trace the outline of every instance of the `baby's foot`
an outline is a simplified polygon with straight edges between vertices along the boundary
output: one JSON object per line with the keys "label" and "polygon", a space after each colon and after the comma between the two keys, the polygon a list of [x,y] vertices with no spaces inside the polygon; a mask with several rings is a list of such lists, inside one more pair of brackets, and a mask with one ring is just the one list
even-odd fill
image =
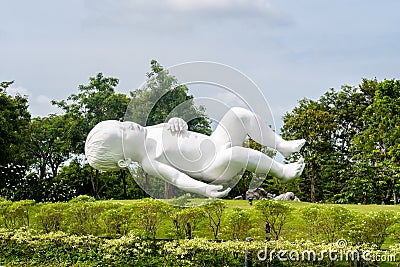
{"label": "baby's foot", "polygon": [[302,157],[298,162],[287,164],[283,166],[283,175],[281,178],[281,182],[285,183],[300,176],[303,171],[305,166],[304,160]]}
{"label": "baby's foot", "polygon": [[305,139],[301,139],[299,140],[294,140],[288,141],[284,140],[277,145],[277,150],[285,157],[287,157],[291,155],[292,153],[300,151],[301,147],[302,148],[306,141]]}

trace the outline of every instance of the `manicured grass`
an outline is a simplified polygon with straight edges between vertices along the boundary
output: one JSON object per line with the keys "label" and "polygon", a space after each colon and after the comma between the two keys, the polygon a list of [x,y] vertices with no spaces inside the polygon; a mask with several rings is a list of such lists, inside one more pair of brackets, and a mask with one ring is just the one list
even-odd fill
{"label": "manicured grass", "polygon": [[[308,239],[307,227],[301,215],[301,209],[315,204],[313,203],[303,202],[285,201],[292,209],[292,215],[288,222],[284,225],[280,239],[293,241],[301,239]],[[359,214],[365,214],[371,212],[375,212],[383,210],[388,210],[396,212],[400,212],[400,205],[368,205],[346,204],[316,204],[318,205],[323,205],[332,206],[332,205],[344,207],[353,212]],[[228,213],[235,208],[239,208],[247,210],[253,208],[247,200],[224,200],[228,208],[224,211],[223,222]],[[160,238],[167,238],[172,236],[173,225],[171,220],[165,220],[160,227],[157,236]],[[202,237],[213,238],[206,220],[205,220],[200,223],[199,228],[194,234]],[[256,239],[260,239],[264,233],[265,226],[259,225],[258,230],[252,232],[257,236],[251,236]],[[140,200],[117,200],[119,201],[110,200],[110,201],[128,204],[132,204]],[[389,239],[385,244],[385,245],[394,244]],[[253,200],[253,206],[257,201],[258,200]],[[225,231],[222,226],[221,232]]]}

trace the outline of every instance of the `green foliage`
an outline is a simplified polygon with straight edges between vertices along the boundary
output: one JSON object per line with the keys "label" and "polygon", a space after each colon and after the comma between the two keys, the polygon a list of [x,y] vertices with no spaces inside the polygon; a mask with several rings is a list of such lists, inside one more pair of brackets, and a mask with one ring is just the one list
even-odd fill
{"label": "green foliage", "polygon": [[[72,94],[65,100],[51,102],[65,111],[65,118],[73,120],[74,126],[68,132],[68,137],[67,142],[69,142],[70,152],[76,155],[80,155],[84,154],[84,144],[87,135],[92,128],[98,123],[105,120],[118,120],[123,118],[130,99],[126,95],[116,93],[115,90],[119,82],[118,78],[108,77],[104,77],[102,73],[98,73],[95,77],[90,77],[88,85],[80,85],[78,94]],[[91,191],[83,192],[86,194],[90,193],[98,199],[100,198],[107,184],[107,175],[100,175],[99,171],[95,170],[89,167],[90,171],[88,176],[90,179]],[[123,192],[127,192],[125,177],[122,172],[119,179],[123,181]],[[79,169],[73,168],[68,171],[74,171],[81,172]]]}
{"label": "green foliage", "polygon": [[179,239],[187,237],[185,238],[191,239],[199,223],[205,216],[203,209],[199,207],[189,207],[185,208],[175,208],[170,218],[171,218],[174,226],[175,237]]}
{"label": "green foliage", "polygon": [[[369,168],[369,174],[365,177],[368,183],[373,190],[365,190],[362,192],[372,198],[376,198],[376,203],[380,201],[389,204],[393,199],[392,203],[397,201],[396,197],[400,186],[396,183],[399,177],[400,165],[400,114],[400,80],[385,80],[372,85],[374,92],[372,102],[365,110],[362,117],[364,125],[363,130],[355,135],[353,142],[352,150],[354,154],[353,158],[361,162],[357,165]],[[379,194],[375,197],[372,195]]]}
{"label": "green foliage", "polygon": [[135,205],[120,205],[122,206],[117,206],[107,210],[101,213],[99,217],[99,220],[102,227],[102,233],[108,236],[118,236],[127,235],[131,228],[131,219],[135,214]]}
{"label": "green foliage", "polygon": [[[210,135],[211,131],[210,122],[205,113],[204,107],[200,106],[196,106],[193,100],[193,96],[188,93],[188,87],[180,84],[175,77],[169,74],[168,70],[164,69],[156,60],[151,60],[151,70],[147,75],[147,81],[143,87],[131,92],[131,98],[125,117],[126,120],[133,121],[144,126],[149,126],[167,122],[171,117],[179,117],[187,122],[189,130],[205,134]],[[181,195],[185,193],[180,191],[179,189],[168,183],[160,182],[158,178],[150,177],[140,168],[136,173],[137,176],[136,180],[143,180],[143,183],[139,182],[140,186],[148,193],[152,196],[166,199]]]}
{"label": "green foliage", "polygon": [[204,112],[204,107],[195,105],[193,101],[193,96],[188,94],[188,87],[184,85],[180,85],[178,80],[160,65],[156,60],[151,60],[151,72],[147,73],[147,80],[144,87],[131,92],[132,99],[127,110],[126,118],[139,124],[148,126],[166,122],[172,117],[180,117],[188,122],[189,130],[206,134],[211,134],[210,123]]}
{"label": "green foliage", "polygon": [[68,232],[73,234],[84,235],[97,235],[103,231],[99,222],[99,218],[102,213],[108,210],[119,207],[119,204],[103,202],[95,202],[93,198],[85,196],[81,196],[69,202],[68,208],[65,212],[65,219],[63,225]]}
{"label": "green foliage", "polygon": [[146,198],[148,199],[143,199],[136,203],[135,204],[135,217],[137,225],[141,228],[145,235],[147,235],[154,239],[156,235],[158,227],[162,220],[167,217],[167,215],[170,210],[170,206],[164,202],[150,198]]}
{"label": "green foliage", "polygon": [[355,220],[352,222],[351,227],[349,231],[349,237],[357,244],[368,243],[375,244],[379,248],[381,248],[386,239],[392,234],[393,230],[395,230],[394,226],[399,220],[399,215],[391,211],[379,211],[377,212],[371,212],[366,214],[362,216],[357,216]]}
{"label": "green foliage", "polygon": [[38,211],[36,215],[36,220],[37,228],[45,232],[45,233],[56,232],[60,231],[64,218],[64,210],[68,207],[67,203],[60,202],[58,203],[45,203],[40,206]]}
{"label": "green foliage", "polygon": [[[326,251],[338,250],[337,244],[327,244],[323,245],[302,241],[298,242],[278,241],[264,242],[260,241],[250,242],[238,242],[234,241],[222,242],[214,242],[203,239],[197,239],[173,241],[148,241],[131,234],[118,238],[108,239],[91,236],[70,236],[61,232],[46,234],[39,234],[29,231],[17,231],[13,233],[0,231],[0,261],[3,265],[12,266],[240,266],[244,264],[244,256],[247,251],[252,252],[253,266],[310,266],[310,264],[317,266],[333,266],[354,265],[354,262],[347,261],[345,256],[342,260],[339,256],[337,262],[331,262],[328,257]],[[320,261],[307,260],[303,261],[281,261],[277,259],[278,255],[274,254],[275,259],[271,260],[268,258],[262,261],[258,259],[257,255],[264,256],[265,251],[296,251],[300,252],[314,250],[318,256],[325,252],[325,258]],[[349,246],[348,249],[359,251],[361,256],[365,251],[370,251],[370,255],[395,255],[397,260],[400,252],[399,245],[391,247],[386,251],[364,246],[356,247]],[[369,262],[361,259],[360,263],[364,266],[374,266],[375,262]],[[288,257],[288,253],[279,256]],[[399,262],[388,263],[394,265]]]}
{"label": "green foliage", "polygon": [[332,243],[344,236],[344,233],[347,228],[349,223],[354,219],[354,215],[347,209],[343,207],[339,206],[332,206],[314,205],[303,209],[301,212],[303,218],[306,223],[306,227],[308,230],[310,238],[314,240],[324,240],[328,242]]}
{"label": "green foliage", "polygon": [[74,139],[71,142],[74,153],[80,154],[84,154],[84,142],[89,131],[98,123],[102,121],[112,119],[117,120],[123,117],[127,106],[129,102],[129,98],[125,95],[115,93],[115,89],[120,81],[116,78],[110,77],[104,77],[103,73],[99,73],[94,77],[90,77],[88,85],[79,85],[79,90],[78,94],[72,94],[65,100],[57,101],[53,101],[53,104],[57,105],[66,112],[66,116],[74,119],[76,126],[71,133]]}
{"label": "green foliage", "polygon": [[320,198],[317,194],[317,188],[321,180],[326,180],[321,176],[327,173],[322,170],[327,165],[331,164],[331,159],[334,155],[333,153],[334,149],[332,145],[332,137],[337,124],[335,120],[335,116],[328,111],[317,102],[306,99],[299,101],[299,107],[295,107],[293,111],[286,114],[284,118],[283,137],[289,139],[306,139],[306,143],[301,153],[307,163],[301,180],[295,181],[301,184],[305,191],[309,192],[309,196],[299,196],[303,199],[305,198],[313,202]]}
{"label": "green foliage", "polygon": [[[7,94],[7,89],[14,81],[8,82],[0,82],[0,142],[1,146],[0,153],[0,194],[9,199],[13,200],[14,194],[18,187],[19,181],[23,179],[29,170],[28,160],[30,157],[28,154],[26,147],[28,142],[28,126],[31,116],[28,110],[28,100],[26,96],[22,96],[18,94],[14,96]],[[22,198],[14,198],[18,200]]]}
{"label": "green foliage", "polygon": [[70,200],[69,203],[77,204],[81,203],[90,202],[95,202],[95,198],[87,195],[80,195]]}
{"label": "green foliage", "polygon": [[32,200],[22,200],[17,202],[6,201],[0,202],[0,214],[1,214],[4,227],[10,229],[15,229],[23,227],[30,227],[30,214],[32,207],[36,202]]}
{"label": "green foliage", "polygon": [[255,203],[255,207],[262,215],[263,221],[270,226],[271,232],[275,240],[278,240],[283,227],[290,217],[291,213],[291,208],[286,204],[281,201],[277,201],[266,199],[264,200],[260,200]]}
{"label": "green foliage", "polygon": [[226,204],[222,201],[217,199],[214,199],[210,200],[204,205],[202,207],[206,216],[208,219],[209,226],[213,233],[214,237],[214,239],[218,239],[218,236],[220,231],[221,223],[221,219],[224,211],[226,207]]}
{"label": "green foliage", "polygon": [[375,79],[370,80],[364,79],[358,87],[343,86],[339,92],[331,89],[316,101],[305,99],[299,101],[299,105],[285,115],[282,131],[285,138],[305,138],[307,142],[300,154],[305,158],[306,166],[302,176],[287,189],[293,191],[302,199],[306,199],[313,202],[317,201],[347,203],[379,204],[384,203],[388,204],[396,202],[400,187],[397,183],[399,176],[400,123],[400,80],[386,80],[379,82]]}
{"label": "green foliage", "polygon": [[[24,149],[26,142],[25,135],[27,131],[27,127],[31,116],[28,110],[28,100],[26,96],[17,95],[13,96],[7,94],[6,89],[13,84],[13,80],[12,82],[1,82],[0,91],[0,143],[2,144],[2,148],[0,151],[0,166],[4,167],[11,163],[18,164],[24,163],[24,155],[25,157]],[[3,174],[7,170],[2,170]]]}
{"label": "green foliage", "polygon": [[244,210],[240,208],[235,208],[227,214],[226,219],[226,231],[229,237],[229,239],[234,240],[245,240],[245,238],[249,236],[249,232],[252,227],[251,216],[251,210]]}

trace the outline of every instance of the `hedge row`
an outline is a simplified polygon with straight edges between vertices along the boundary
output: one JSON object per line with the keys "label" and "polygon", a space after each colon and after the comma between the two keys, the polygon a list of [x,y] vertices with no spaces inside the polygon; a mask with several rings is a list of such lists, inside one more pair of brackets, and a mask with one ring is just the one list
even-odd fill
{"label": "hedge row", "polygon": [[142,237],[180,239],[198,237],[234,240],[244,240],[249,236],[256,240],[275,239],[284,239],[292,241],[299,239],[309,239],[317,243],[324,242],[331,243],[343,237],[353,244],[359,245],[367,243],[386,248],[390,244],[400,241],[400,214],[389,210],[383,210],[364,214],[352,212],[343,206],[317,205],[311,205],[298,209],[295,215],[294,209],[287,203],[279,201],[258,200],[253,206],[248,209],[235,208],[226,210],[226,204],[222,201],[212,201],[200,207],[174,207],[163,202],[152,199],[143,199],[132,204],[124,204],[108,201],[97,201],[84,195],[67,202],[49,203],[36,203],[30,200],[25,200],[16,202],[6,201],[0,201],[0,228],[5,228],[11,230],[25,228],[44,233],[61,231],[69,234],[103,236],[115,238],[125,235],[133,230]]}
{"label": "hedge row", "polygon": [[[400,245],[392,246],[387,251],[383,251],[364,246],[349,246],[345,247],[341,244],[332,243],[323,245],[305,242],[271,241],[267,242],[257,241],[250,242],[238,241],[216,242],[203,239],[199,239],[168,241],[146,240],[132,234],[125,235],[119,238],[109,239],[92,236],[83,236],[69,235],[62,232],[44,234],[40,234],[30,231],[18,230],[13,232],[0,230],[0,265],[25,266],[240,266],[244,265],[246,252],[251,254],[253,266],[307,266],[311,265],[320,266],[326,266],[330,264],[340,266],[353,266],[357,260],[357,255],[345,254],[350,250],[359,252],[359,261],[365,266],[377,264],[373,259],[385,260],[389,264],[397,264],[389,261],[400,259]],[[330,250],[335,253],[336,261],[332,261],[329,255]],[[316,252],[316,259],[310,253],[311,249]],[[279,252],[282,259],[287,261],[277,259]]]}

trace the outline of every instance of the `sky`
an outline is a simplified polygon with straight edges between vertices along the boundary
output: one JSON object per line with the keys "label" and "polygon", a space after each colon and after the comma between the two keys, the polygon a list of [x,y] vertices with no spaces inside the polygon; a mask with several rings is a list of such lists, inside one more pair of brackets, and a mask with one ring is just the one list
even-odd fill
{"label": "sky", "polygon": [[362,78],[400,79],[400,0],[367,1],[363,0],[164,0],[34,0],[0,0],[1,19],[0,28],[0,81],[16,80],[8,92],[13,94],[18,93],[29,96],[30,110],[34,116],[44,116],[58,110],[50,104],[51,99],[60,100],[77,91],[78,85],[87,83],[89,78],[102,71],[105,75],[121,79],[117,91],[126,93],[139,87],[144,81],[153,58],[166,67],[190,61],[208,61],[222,63],[241,71],[258,85],[270,105],[278,126],[282,125],[281,116],[295,106],[298,100],[305,98],[317,99],[330,88],[340,89],[341,85],[358,85]]}

